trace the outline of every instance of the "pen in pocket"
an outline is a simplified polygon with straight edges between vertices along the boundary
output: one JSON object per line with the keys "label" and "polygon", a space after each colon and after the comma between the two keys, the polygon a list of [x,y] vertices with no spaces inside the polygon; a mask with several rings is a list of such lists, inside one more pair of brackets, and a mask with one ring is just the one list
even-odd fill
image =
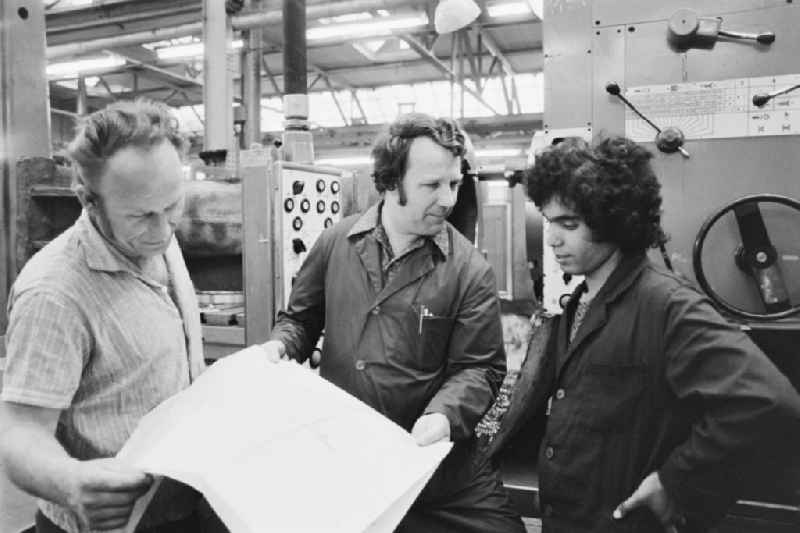
{"label": "pen in pocket", "polygon": [[433,316],[425,305],[420,305],[419,318],[419,335],[422,335],[423,321],[425,317]]}

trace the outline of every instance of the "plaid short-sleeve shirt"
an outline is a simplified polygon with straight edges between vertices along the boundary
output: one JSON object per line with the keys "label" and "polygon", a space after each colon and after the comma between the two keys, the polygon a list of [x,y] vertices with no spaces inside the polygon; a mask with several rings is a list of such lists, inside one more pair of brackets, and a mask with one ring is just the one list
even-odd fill
{"label": "plaid short-sleeve shirt", "polygon": [[[179,248],[174,238],[165,254],[172,290],[145,276],[103,238],[84,213],[72,227],[46,246],[27,263],[12,288],[8,307],[9,323],[6,335],[7,362],[3,377],[2,400],[62,410],[55,436],[72,457],[83,460],[112,456],[117,453],[143,416],[161,402],[188,386],[204,368],[199,312],[194,291]],[[78,531],[74,516],[64,508],[42,500],[40,507],[51,520],[67,531]]]}

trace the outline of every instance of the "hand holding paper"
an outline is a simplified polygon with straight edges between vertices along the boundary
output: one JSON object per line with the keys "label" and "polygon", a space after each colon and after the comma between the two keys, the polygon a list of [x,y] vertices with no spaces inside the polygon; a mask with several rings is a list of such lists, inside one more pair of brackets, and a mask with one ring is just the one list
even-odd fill
{"label": "hand holding paper", "polygon": [[440,413],[430,413],[422,416],[417,420],[412,429],[411,434],[419,446],[427,446],[433,443],[441,441],[449,441],[450,437],[450,426],[449,421],[445,415]]}
{"label": "hand holding paper", "polygon": [[[283,361],[265,365],[264,348],[256,345],[218,361],[190,387],[162,404],[144,418],[119,455],[136,467],[182,481],[200,490],[232,533],[291,532],[392,533],[451,446],[448,441],[420,447],[409,433],[360,401],[300,365]],[[435,436],[443,431],[439,414],[424,424]],[[314,502],[314,511],[309,513],[308,502]]]}
{"label": "hand holding paper", "polygon": [[69,506],[76,514],[82,526],[88,530],[106,531],[124,526],[130,517],[136,500],[146,492],[152,483],[152,477],[139,470],[127,466],[114,458],[75,462],[75,474],[72,478],[74,482],[70,483],[66,499]]}

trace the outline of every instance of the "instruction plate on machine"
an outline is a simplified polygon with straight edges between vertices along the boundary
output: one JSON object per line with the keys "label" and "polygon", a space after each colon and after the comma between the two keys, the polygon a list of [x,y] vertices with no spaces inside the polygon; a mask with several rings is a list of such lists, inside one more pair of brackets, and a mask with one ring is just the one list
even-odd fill
{"label": "instruction plate on machine", "polygon": [[[725,80],[628,87],[624,95],[647,117],[661,128],[672,126],[680,128],[687,139],[701,139],[788,135],[800,135],[800,90],[775,97],[762,107],[753,106],[752,99],[754,95],[768,93],[800,83],[800,73],[770,77],[737,78]],[[628,108],[625,123],[626,135],[638,142],[651,142],[656,137],[653,128]]]}

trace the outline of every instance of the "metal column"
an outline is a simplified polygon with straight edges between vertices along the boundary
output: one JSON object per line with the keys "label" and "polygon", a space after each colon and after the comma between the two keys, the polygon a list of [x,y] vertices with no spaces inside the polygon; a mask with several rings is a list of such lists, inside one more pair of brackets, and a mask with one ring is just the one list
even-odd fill
{"label": "metal column", "polygon": [[205,116],[204,133],[204,150],[228,149],[230,153],[234,146],[233,134],[232,81],[228,60],[231,43],[232,29],[230,20],[225,11],[225,2],[218,0],[203,0],[203,37],[205,45],[204,60],[204,84],[203,88]]}
{"label": "metal column", "polygon": [[[246,114],[246,120],[243,131],[245,148],[249,148],[251,144],[261,140],[261,129],[260,125],[261,109],[261,62],[263,51],[263,32],[261,28],[253,28],[243,32],[243,39],[245,43],[245,48],[242,54],[242,99]],[[263,0],[249,0],[248,3],[251,10],[263,10]]]}
{"label": "metal column", "polygon": [[4,332],[7,323],[5,313],[8,290],[16,274],[18,266],[15,257],[17,186],[15,169],[16,161],[23,156],[50,156],[50,138],[49,109],[45,62],[45,20],[43,3],[18,0],[3,0],[0,5],[0,333]]}
{"label": "metal column", "polygon": [[285,120],[285,128],[283,136],[283,151],[285,159],[298,162],[309,163],[314,161],[313,139],[308,122],[309,110],[307,90],[306,23],[306,0],[283,0],[283,28],[284,48],[283,52],[284,84],[283,104]]}

